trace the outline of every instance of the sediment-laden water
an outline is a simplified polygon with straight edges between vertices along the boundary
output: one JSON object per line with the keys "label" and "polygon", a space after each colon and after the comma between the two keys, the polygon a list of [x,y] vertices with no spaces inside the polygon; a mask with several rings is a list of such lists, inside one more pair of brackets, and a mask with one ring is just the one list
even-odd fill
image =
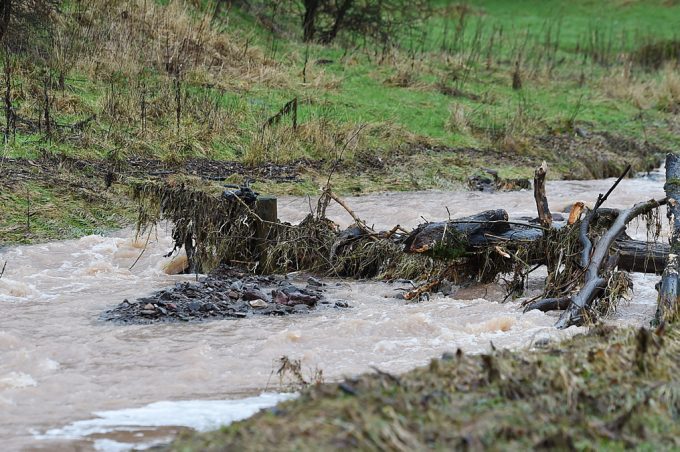
{"label": "sediment-laden water", "polygon": [[[327,381],[377,368],[396,373],[425,363],[432,357],[460,348],[470,353],[488,350],[492,341],[495,347],[526,347],[539,340],[557,340],[578,333],[578,327],[560,331],[552,327],[557,315],[532,312],[522,315],[518,302],[500,303],[501,290],[493,285],[462,289],[449,297],[434,295],[430,301],[412,304],[394,297],[409,285],[405,283],[357,282],[329,280],[326,297],[348,301],[352,309],[318,309],[309,314],[280,317],[258,317],[193,324],[116,325],[100,321],[99,315],[127,298],[134,299],[193,276],[170,276],[165,272],[172,259],[163,257],[172,247],[168,231],[159,229],[156,235],[135,239],[131,228],[109,236],[89,236],[76,240],[9,248],[0,252],[0,266],[7,262],[5,273],[0,280],[0,442],[4,450],[96,448],[113,450],[165,438],[177,432],[176,426],[197,427],[185,420],[186,405],[164,405],[170,417],[154,424],[151,420],[158,411],[142,408],[166,401],[191,401],[196,417],[213,413],[219,421],[235,404],[216,401],[249,397],[258,408],[277,399],[251,399],[264,391],[281,391],[275,371],[281,356],[302,360],[304,374],[310,376],[319,368]],[[378,229],[388,229],[397,224],[412,228],[422,221],[448,218],[467,215],[491,208],[504,208],[514,215],[534,215],[535,207],[531,191],[492,194],[465,192],[394,193],[346,198],[356,213]],[[610,323],[644,325],[653,315],[658,277],[634,275],[635,293],[631,303],[622,305]],[[554,212],[578,200],[593,202],[614,180],[601,181],[548,183],[547,190]],[[611,207],[627,207],[636,202],[663,195],[663,179],[656,175],[623,181],[606,204]],[[279,204],[279,218],[295,223],[310,211],[308,199],[283,197]],[[352,220],[338,206],[331,206],[328,215],[345,226]],[[131,422],[104,421],[137,408]],[[97,432],[77,429],[82,426],[97,425]],[[641,226],[636,235],[645,237]]]}

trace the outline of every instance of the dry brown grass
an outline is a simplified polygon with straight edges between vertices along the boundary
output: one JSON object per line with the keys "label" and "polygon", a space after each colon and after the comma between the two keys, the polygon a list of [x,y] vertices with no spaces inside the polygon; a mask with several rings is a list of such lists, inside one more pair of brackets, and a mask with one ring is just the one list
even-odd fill
{"label": "dry brown grass", "polygon": [[447,130],[456,133],[467,133],[470,129],[470,125],[468,117],[470,113],[468,108],[464,104],[456,103],[452,103],[449,108],[450,113],[446,123]]}
{"label": "dry brown grass", "polygon": [[639,108],[644,109],[656,108],[663,111],[671,112],[680,111],[680,75],[674,65],[669,64],[657,74],[638,78],[632,77],[626,70],[620,71],[602,79],[601,88],[606,95],[613,98],[629,101]]}
{"label": "dry brown grass", "polygon": [[[185,2],[173,0],[166,7],[151,1],[94,0],[84,12],[71,14],[70,19],[76,22],[70,26],[65,26],[65,33],[71,34],[55,40],[55,53],[60,61],[72,59],[76,70],[94,79],[101,79],[112,74],[135,78],[139,77],[144,69],[151,67],[160,73],[183,76],[216,83],[234,88],[243,88],[256,83],[278,86],[286,82],[277,64],[264,56],[259,48],[248,45],[247,40],[228,31],[218,29],[212,22],[212,14],[208,11],[200,13],[191,9]],[[73,48],[72,42],[88,43],[80,48]]]}
{"label": "dry brown grass", "polygon": [[307,120],[295,130],[288,124],[282,124],[270,127],[256,128],[243,150],[244,161],[248,164],[258,164],[266,161],[281,163],[309,157],[330,162],[337,159],[352,160],[360,149],[369,152],[372,143],[381,142],[381,151],[388,153],[401,147],[419,142],[418,138],[404,128],[392,123],[360,123],[331,121],[324,117],[315,117]]}

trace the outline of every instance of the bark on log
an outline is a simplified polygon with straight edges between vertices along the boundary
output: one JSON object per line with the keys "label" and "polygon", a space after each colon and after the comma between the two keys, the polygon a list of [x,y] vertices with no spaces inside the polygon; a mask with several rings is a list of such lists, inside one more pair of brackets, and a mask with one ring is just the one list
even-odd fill
{"label": "bark on log", "polygon": [[623,238],[619,237],[611,249],[619,253],[618,268],[630,272],[663,274],[670,248],[669,244],[659,243],[650,243],[631,239],[627,237]]}
{"label": "bark on log", "polygon": [[570,297],[564,297],[560,298],[547,298],[538,300],[528,304],[524,310],[526,312],[533,310],[539,310],[543,312],[547,312],[548,311],[566,309],[571,301]]}
{"label": "bark on log", "polygon": [[664,186],[668,201],[668,209],[667,214],[671,224],[670,251],[665,269],[662,277],[656,316],[658,322],[671,322],[677,320],[679,313],[679,307],[680,281],[678,256],[680,252],[680,156],[675,154],[668,154],[666,158],[666,182]]}
{"label": "bark on log", "polygon": [[407,238],[404,243],[404,251],[408,253],[422,253],[433,249],[436,244],[444,242],[452,235],[457,234],[461,237],[465,237],[470,246],[478,246],[486,242],[488,234],[495,235],[500,235],[509,231],[508,214],[504,209],[485,211],[475,215],[445,222],[428,223],[418,226]]}

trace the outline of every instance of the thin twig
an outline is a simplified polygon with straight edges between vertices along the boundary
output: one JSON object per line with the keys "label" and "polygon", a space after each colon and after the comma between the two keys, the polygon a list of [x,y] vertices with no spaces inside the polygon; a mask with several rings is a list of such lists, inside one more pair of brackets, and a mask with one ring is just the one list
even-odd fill
{"label": "thin twig", "polygon": [[581,266],[584,268],[588,267],[590,260],[592,249],[592,243],[587,234],[591,222],[599,208],[606,201],[609,196],[631,169],[631,165],[629,164],[621,175],[609,189],[605,194],[606,195],[599,194],[595,206],[586,216],[580,226],[579,234],[579,238],[583,248],[581,259]]}
{"label": "thin twig", "polygon": [[348,146],[351,141],[358,136],[361,131],[369,125],[367,124],[361,124],[357,129],[345,142],[338,156],[333,164],[329,173],[326,185],[327,189],[330,185],[331,179],[339,164],[342,160],[344,153]]}
{"label": "thin twig", "polygon": [[341,199],[331,191],[327,191],[328,195],[348,212],[349,215],[354,219],[356,223],[364,232],[368,233],[373,241],[379,240],[372,234],[375,234],[375,231],[367,226],[365,222],[359,218],[347,204]]}
{"label": "thin twig", "polygon": [[144,247],[136,259],[133,263],[129,268],[129,270],[132,270],[133,268],[141,258],[145,251],[146,251],[150,238],[151,233],[153,229],[154,228],[150,228],[146,240]]}

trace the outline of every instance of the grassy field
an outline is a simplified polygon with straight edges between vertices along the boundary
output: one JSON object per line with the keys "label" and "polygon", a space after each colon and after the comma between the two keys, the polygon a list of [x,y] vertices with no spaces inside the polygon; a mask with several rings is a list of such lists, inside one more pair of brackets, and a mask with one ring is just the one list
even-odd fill
{"label": "grassy field", "polygon": [[[342,161],[334,180],[336,190],[343,193],[461,187],[467,177],[485,167],[495,167],[503,177],[528,177],[543,159],[551,163],[553,177],[588,178],[616,175],[628,160],[640,171],[656,164],[658,154],[680,143],[680,79],[676,62],[658,54],[680,29],[680,3],[667,1],[527,1],[435,2],[432,16],[418,27],[395,37],[388,47],[357,45],[356,40],[340,39],[330,47],[299,42],[299,24],[282,20],[272,33],[265,20],[232,8],[215,17],[208,8],[181,2],[108,2],[98,0],[87,3],[65,1],[44,55],[27,50],[3,56],[4,89],[9,87],[10,103],[16,115],[3,150],[3,158],[92,160],[120,175],[115,184],[124,184],[126,163],[132,159],[159,160],[179,170],[188,158],[231,160],[250,165],[298,163],[300,176],[295,183],[275,183],[259,177],[255,187],[273,193],[315,194],[334,161]],[[15,194],[6,198],[2,211],[22,212],[24,185],[15,189],[11,179],[6,183]],[[289,100],[297,99],[297,128],[288,115],[277,124],[265,125]],[[94,211],[83,218],[83,233],[116,224]],[[14,213],[0,219],[0,242],[16,242]],[[54,226],[19,241],[60,236],[58,217]],[[71,220],[64,218],[62,230],[71,230]],[[32,182],[53,190],[39,178]],[[224,176],[238,181],[239,173]]]}

